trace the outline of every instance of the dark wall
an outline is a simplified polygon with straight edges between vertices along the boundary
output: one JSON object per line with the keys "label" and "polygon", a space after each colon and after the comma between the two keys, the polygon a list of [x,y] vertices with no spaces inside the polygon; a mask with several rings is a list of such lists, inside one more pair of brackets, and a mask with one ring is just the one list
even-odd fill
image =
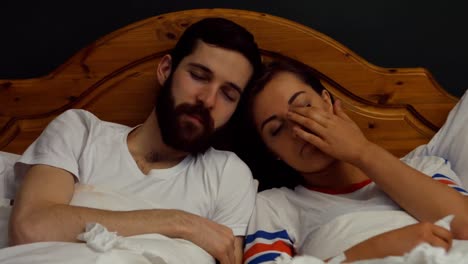
{"label": "dark wall", "polygon": [[252,10],[279,16],[304,24],[324,33],[340,42],[370,62],[383,67],[424,67],[430,70],[440,84],[453,95],[460,96],[468,87],[468,71],[465,64],[468,59],[468,9],[465,1],[459,0],[446,1],[396,0],[327,1],[297,0],[209,1],[179,0],[130,0],[126,1],[86,0],[39,1],[3,0],[0,4],[0,79],[34,77],[46,74],[55,68],[80,49],[102,36],[130,23],[146,18],[168,12],[196,8],[228,8]]}

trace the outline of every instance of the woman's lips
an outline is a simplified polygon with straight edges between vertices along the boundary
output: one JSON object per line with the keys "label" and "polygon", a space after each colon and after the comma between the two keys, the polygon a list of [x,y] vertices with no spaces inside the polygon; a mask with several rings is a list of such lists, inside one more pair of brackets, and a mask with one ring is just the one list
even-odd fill
{"label": "woman's lips", "polygon": [[304,143],[301,148],[300,151],[300,155],[302,156],[304,151],[308,144],[309,143]]}
{"label": "woman's lips", "polygon": [[308,153],[312,152],[317,149],[317,148],[309,143],[305,142],[302,146],[300,150],[300,155],[303,156],[306,154],[304,153],[310,152]]}

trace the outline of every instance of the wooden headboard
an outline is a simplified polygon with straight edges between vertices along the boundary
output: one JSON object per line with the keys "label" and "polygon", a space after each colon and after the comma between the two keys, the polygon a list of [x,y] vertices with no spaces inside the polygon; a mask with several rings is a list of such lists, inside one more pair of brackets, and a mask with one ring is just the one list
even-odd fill
{"label": "wooden headboard", "polygon": [[264,56],[268,58],[281,54],[303,62],[319,72],[325,85],[335,97],[342,99],[348,112],[358,123],[368,137],[396,155],[401,156],[413,148],[428,141],[445,120],[447,114],[458,99],[446,93],[425,69],[419,68],[404,69],[379,67],[371,64],[338,42],[310,28],[285,19],[266,14],[240,10],[218,9],[198,9],[160,15],[127,26],[105,36],[79,52],[50,74],[39,78],[18,80],[0,80],[0,150],[21,154],[54,117],[69,108],[86,108],[102,119],[134,126],[142,122],[152,109],[155,92],[155,71],[158,60],[172,48],[181,32],[192,23],[206,17],[224,17],[242,25],[254,34]]}

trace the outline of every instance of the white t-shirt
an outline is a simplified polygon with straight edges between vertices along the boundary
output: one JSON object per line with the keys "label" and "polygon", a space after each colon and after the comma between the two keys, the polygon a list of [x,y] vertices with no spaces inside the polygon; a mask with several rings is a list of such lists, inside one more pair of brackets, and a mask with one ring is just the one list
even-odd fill
{"label": "white t-shirt", "polygon": [[[378,234],[416,222],[416,220],[408,215],[371,180],[367,180],[361,183],[353,185],[345,193],[340,193],[312,190],[302,186],[298,186],[293,190],[284,187],[267,190],[262,192],[257,195],[256,207],[250,221],[245,241],[246,245],[244,254],[245,264],[261,263],[273,260],[281,254],[286,254],[293,256],[297,254],[314,256],[323,259],[327,259],[335,256],[354,245]],[[468,194],[461,186],[460,181],[457,176],[450,168],[450,164],[444,159],[433,156],[426,156],[402,160],[407,164],[439,181],[448,185],[464,195]],[[336,221],[351,215],[356,212],[362,212],[357,219],[342,221]],[[325,236],[324,229],[328,232],[335,232],[334,236]],[[343,238],[353,242],[348,244],[341,242]],[[349,246],[340,249],[337,244]],[[352,223],[354,222],[364,222],[365,224]],[[340,232],[347,232],[341,236]],[[370,214],[375,211],[379,214]]]}
{"label": "white t-shirt", "polygon": [[230,227],[235,235],[245,236],[248,221],[254,206],[256,191],[256,185],[246,164],[242,161],[232,152],[209,149],[206,153],[195,156],[190,155],[173,167],[165,169],[153,169],[146,175],[142,173],[129,151],[127,143],[127,136],[132,128],[123,125],[102,121],[92,114],[84,110],[68,110],[51,122],[41,135],[26,151],[15,165],[16,182],[18,182],[30,166],[36,164],[45,164],[69,171],[79,183],[105,187],[107,189],[134,195],[150,201],[154,201],[164,209],[180,209],[212,220],[216,222]]}

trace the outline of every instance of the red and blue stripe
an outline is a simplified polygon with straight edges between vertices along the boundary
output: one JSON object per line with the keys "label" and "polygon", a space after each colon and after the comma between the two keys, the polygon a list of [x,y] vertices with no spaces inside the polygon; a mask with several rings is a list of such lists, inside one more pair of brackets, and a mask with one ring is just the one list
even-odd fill
{"label": "red and blue stripe", "polygon": [[286,230],[283,230],[274,232],[270,232],[259,230],[253,234],[246,236],[245,241],[245,249],[243,261],[247,264],[256,264],[274,260],[282,254],[286,254],[292,257],[294,254],[294,250],[293,243]]}
{"label": "red and blue stripe", "polygon": [[437,181],[447,185],[457,191],[464,195],[468,195],[468,193],[464,188],[460,186],[453,180],[449,177],[445,175],[438,173],[434,175],[433,174],[432,178]]}

